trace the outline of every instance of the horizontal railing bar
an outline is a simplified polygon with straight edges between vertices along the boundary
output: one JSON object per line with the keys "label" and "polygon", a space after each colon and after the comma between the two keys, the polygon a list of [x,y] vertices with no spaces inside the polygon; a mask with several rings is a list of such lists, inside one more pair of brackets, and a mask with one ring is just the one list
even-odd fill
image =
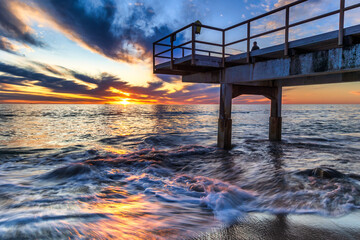
{"label": "horizontal railing bar", "polygon": [[159,53],[158,53],[154,56],[156,57],[172,50],[170,49],[172,48],[168,49]]}
{"label": "horizontal railing bar", "polygon": [[[197,51],[209,53],[218,54],[222,54],[222,52],[218,52],[212,51],[201,49],[195,49],[195,51]],[[186,50],[192,50],[190,49],[192,48],[188,49]]]}
{"label": "horizontal railing bar", "polygon": [[294,6],[302,3],[307,1],[309,0],[301,0],[297,1],[287,5],[281,7],[268,12],[250,19],[247,20],[234,25],[224,29],[226,31],[227,31],[240,26],[259,19],[273,14],[281,11],[284,10],[289,7],[293,7]]}
{"label": "horizontal railing bar", "polygon": [[[175,48],[179,48],[180,46],[180,48],[184,45],[190,44],[192,42],[190,41],[184,43],[173,47],[175,50]],[[171,45],[167,44],[160,43],[156,43],[155,45],[162,46],[171,47]]]}
{"label": "horizontal railing bar", "polygon": [[[202,49],[195,49],[195,51],[199,51],[208,53],[221,54],[223,53],[211,51]],[[193,50],[190,48],[183,48],[186,50]]]}
{"label": "horizontal railing bar", "polygon": [[224,45],[220,44],[212,43],[203,41],[195,40],[196,43],[198,43],[202,44],[216,46],[221,47]]}
{"label": "horizontal railing bar", "polygon": [[[222,54],[222,52],[211,51],[202,49],[195,49],[195,51],[197,51],[209,53],[218,54]],[[167,50],[163,52],[159,53],[153,56],[156,57],[164,57],[159,55],[161,55],[171,50],[170,48],[169,50]],[[188,50],[192,50],[192,48],[188,47],[180,47],[183,49]],[[232,54],[228,54],[226,55],[232,56]],[[165,58],[169,58],[171,57],[167,57]]]}
{"label": "horizontal railing bar", "polygon": [[155,44],[160,42],[166,39],[167,38],[171,37],[171,36],[184,30],[191,27],[193,23],[189,24],[182,28],[177,30],[177,31],[174,32],[162,38],[161,39],[154,42]]}
{"label": "horizontal railing bar", "polygon": [[[225,53],[225,57],[233,56],[234,55],[226,54]],[[201,54],[197,54],[203,56],[209,56],[207,55]],[[215,53],[218,55],[222,55],[222,53]],[[221,56],[218,56],[218,58],[221,58]],[[213,57],[215,56],[210,56]]]}
{"label": "horizontal railing bar", "polygon": [[238,43],[242,42],[247,40],[247,37],[244,38],[233,42],[232,42],[225,44],[225,47]]}
{"label": "horizontal railing bar", "polygon": [[[279,31],[284,30],[286,29],[285,25],[284,27],[282,27],[275,29],[262,33],[251,36],[250,39],[256,38],[259,37],[273,33]],[[238,43],[242,42],[247,40],[249,38],[244,38],[227,44],[226,43],[225,47]]]}
{"label": "horizontal railing bar", "polygon": [[[192,42],[190,41],[187,42],[177,46],[174,46],[173,49],[179,48],[183,48],[181,46],[188,44],[189,44]],[[158,56],[163,54],[169,51],[171,51],[171,48],[168,49],[156,54],[155,56]],[[160,45],[164,46],[167,44],[162,44]],[[154,45],[159,45],[159,43],[158,43]],[[170,47],[171,47],[171,45],[167,46]]]}
{"label": "horizontal railing bar", "polygon": [[245,20],[247,21],[244,21],[230,27],[224,29],[225,32],[230,30],[241,26],[244,25],[249,24],[247,23],[252,21],[249,20]]}
{"label": "horizontal railing bar", "polygon": [[328,17],[329,16],[335,15],[341,12],[339,11],[341,10],[334,10],[334,11],[324,14],[320,15],[307,19],[300,21],[295,23],[289,24],[289,28],[293,27],[307,23],[317,20]]}
{"label": "horizontal railing bar", "polygon": [[360,3],[356,4],[355,4],[344,8],[344,11],[353,10],[351,9],[359,8],[360,7]]}
{"label": "horizontal railing bar", "polygon": [[221,31],[221,32],[225,30],[224,29],[210,26],[201,24],[202,29],[203,28],[207,28],[212,30]]}
{"label": "horizontal railing bar", "polygon": [[162,46],[171,47],[171,45],[170,44],[158,43],[153,43],[158,46]]}
{"label": "horizontal railing bar", "polygon": [[157,58],[162,58],[171,59],[171,57],[161,56],[154,56]]}
{"label": "horizontal railing bar", "polygon": [[188,44],[192,43],[191,39],[190,41],[183,43],[179,45],[173,47],[174,49],[179,48],[183,48],[183,46]]}
{"label": "horizontal railing bar", "polygon": [[[189,44],[192,42],[190,41],[185,43],[184,43],[180,45],[176,46],[173,47],[173,50],[179,48],[187,50],[192,50],[192,48],[188,47],[183,47],[181,46]],[[219,52],[207,50],[199,49],[195,49],[196,51],[200,51],[209,53],[218,54],[222,54],[222,52]],[[156,57],[158,57],[163,54],[170,51],[171,49],[171,48],[161,52],[154,55]]]}
{"label": "horizontal railing bar", "polygon": [[[189,24],[180,29],[177,30],[158,40],[154,42],[156,44],[166,39],[167,38],[171,37],[171,36],[184,30],[191,27],[193,23]],[[202,28],[206,28],[218,31],[224,31],[224,29],[210,26],[201,24],[201,25]]]}
{"label": "horizontal railing bar", "polygon": [[262,33],[251,36],[250,39],[256,38],[259,37],[270,34],[276,32],[283,30],[287,29],[286,28],[285,26],[283,27],[282,27],[275,29]]}
{"label": "horizontal railing bar", "polygon": [[[218,54],[222,54],[222,52],[210,51],[211,50],[196,49],[196,51],[200,51],[209,53]],[[179,48],[187,50],[191,50],[191,48],[189,47],[182,47],[180,44],[179,46],[175,46],[173,49]],[[168,49],[164,51],[159,53],[155,54],[155,57],[159,57],[159,55],[161,55],[171,50],[172,49]],[[182,45],[186,45],[187,44],[182,44]],[[232,54],[227,54],[230,55]],[[190,43],[186,43],[188,44]]]}

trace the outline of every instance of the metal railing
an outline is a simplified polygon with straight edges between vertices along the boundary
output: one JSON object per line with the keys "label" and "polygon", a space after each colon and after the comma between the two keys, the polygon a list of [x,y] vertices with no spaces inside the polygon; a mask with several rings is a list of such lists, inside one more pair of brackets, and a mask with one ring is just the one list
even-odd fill
{"label": "metal railing", "polygon": [[[252,39],[260,37],[280,31],[285,31],[284,35],[284,56],[289,56],[289,36],[291,28],[338,14],[339,14],[338,45],[342,47],[344,40],[344,28],[345,12],[356,8],[360,8],[360,3],[345,7],[345,0],[339,0],[340,4],[339,9],[323,14],[293,23],[290,23],[290,12],[291,8],[310,0],[299,0],[292,3],[278,8],[263,14],[224,29],[209,26],[205,25],[201,25],[202,28],[209,29],[222,32],[222,44],[215,43],[196,40],[195,28],[199,25],[195,23],[190,24],[168,35],[153,43],[153,64],[155,69],[156,58],[165,58],[170,59],[170,68],[174,69],[174,50],[178,48],[182,48],[182,57],[184,57],[185,50],[191,50],[191,64],[195,65],[195,56],[196,52],[206,52],[210,56],[213,54],[221,55],[222,61],[222,67],[225,67],[225,57],[233,55],[226,52],[226,47],[243,42],[246,42],[247,54],[247,62],[250,63],[250,51],[251,53],[250,44]],[[285,11],[285,25],[259,34],[251,35],[251,27],[253,22],[279,12]],[[246,37],[226,44],[226,33],[230,30],[245,25],[247,30]],[[173,43],[174,36],[178,33],[190,28],[191,28],[192,34],[191,40],[176,46]],[[221,52],[219,52],[196,48],[196,43],[213,46],[221,47]],[[160,53],[156,53],[156,46],[170,47]],[[166,39],[170,39],[170,44],[166,44],[160,43]],[[163,56],[163,54],[167,53],[170,52],[170,56]],[[191,44],[191,47],[183,47],[189,44]]]}
{"label": "metal railing", "polygon": [[[174,57],[174,49],[182,49],[182,57],[186,56],[185,55],[185,50],[191,50],[191,64],[194,65],[195,63],[195,56],[196,52],[207,53],[209,57],[213,54],[217,55],[221,55],[223,59],[227,56],[229,56],[232,54],[225,54],[224,48],[225,42],[224,29],[214,27],[205,25],[201,25],[202,29],[208,29],[216,31],[221,32],[223,36],[222,42],[220,45],[219,43],[202,41],[196,39],[196,27],[199,26],[197,23],[192,23],[160,39],[153,43],[153,64],[155,69],[155,63],[156,58],[161,58],[170,59],[170,68],[173,69],[174,67],[174,62],[177,58]],[[174,44],[177,34],[181,33],[191,28],[191,40],[175,46]],[[196,43],[211,46],[220,47],[222,48],[221,52],[219,51],[208,50],[204,49],[196,48]],[[156,46],[168,47],[167,49],[156,54]],[[166,40],[170,40],[170,44],[160,43]],[[163,55],[170,52],[170,56],[165,56]],[[185,46],[191,44],[191,47],[187,47]]]}

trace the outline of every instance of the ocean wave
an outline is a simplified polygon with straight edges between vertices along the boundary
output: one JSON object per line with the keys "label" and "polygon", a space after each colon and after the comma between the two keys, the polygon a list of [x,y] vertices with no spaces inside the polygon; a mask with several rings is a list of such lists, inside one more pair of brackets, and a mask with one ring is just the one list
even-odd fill
{"label": "ocean wave", "polygon": [[92,168],[89,164],[75,163],[77,164],[73,164],[56,169],[39,177],[40,179],[47,180],[58,180],[62,179],[65,180],[76,177],[77,178],[82,175],[87,175],[91,173],[92,172]]}
{"label": "ocean wave", "polygon": [[[165,223],[166,226],[177,223],[179,228],[186,228],[190,226],[199,226],[199,219],[202,218],[225,225],[230,225],[237,222],[251,212],[282,214],[313,214],[329,216],[341,216],[360,208],[360,188],[356,175],[323,166],[313,168],[297,170],[281,168],[271,161],[260,161],[258,156],[250,159],[248,153],[232,151],[228,152],[216,148],[197,145],[182,145],[165,149],[143,148],[122,154],[104,149],[89,149],[75,148],[63,149],[61,154],[44,156],[42,161],[56,157],[63,161],[53,161],[54,167],[47,165],[48,171],[39,173],[36,177],[28,178],[29,186],[0,184],[0,195],[3,191],[7,199],[0,203],[4,211],[0,216],[0,225],[4,230],[19,227],[26,229],[35,224],[50,223],[57,227],[65,222],[69,228],[73,220],[75,223],[92,221],[96,224],[105,221],[115,221],[132,203],[135,209],[131,216],[136,221],[150,221],[154,219],[178,219]],[[73,214],[49,214],[49,209],[77,209]],[[265,150],[277,157],[283,153],[277,147],[263,146],[261,151]],[[128,226],[125,220],[121,219],[113,225]],[[96,209],[100,214],[87,215],[88,209]],[[26,215],[9,217],[19,211],[23,211]],[[141,203],[148,207],[135,211]],[[32,212],[40,211],[41,215],[31,216]],[[18,195],[27,196],[19,200]],[[113,211],[118,211],[117,215],[112,215]],[[160,139],[172,139],[159,137],[156,141]],[[13,190],[5,192],[9,188]]]}

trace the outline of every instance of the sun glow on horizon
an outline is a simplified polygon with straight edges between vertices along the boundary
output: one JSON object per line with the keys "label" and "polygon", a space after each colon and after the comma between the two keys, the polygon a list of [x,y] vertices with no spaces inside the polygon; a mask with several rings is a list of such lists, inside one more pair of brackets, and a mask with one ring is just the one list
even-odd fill
{"label": "sun glow on horizon", "polygon": [[133,103],[129,100],[131,99],[125,98],[123,99],[122,99],[118,101],[112,101],[107,103],[107,104],[122,105],[128,105]]}
{"label": "sun glow on horizon", "polygon": [[131,103],[127,100],[129,99],[122,99],[124,100],[120,101],[120,104],[125,105],[129,104]]}

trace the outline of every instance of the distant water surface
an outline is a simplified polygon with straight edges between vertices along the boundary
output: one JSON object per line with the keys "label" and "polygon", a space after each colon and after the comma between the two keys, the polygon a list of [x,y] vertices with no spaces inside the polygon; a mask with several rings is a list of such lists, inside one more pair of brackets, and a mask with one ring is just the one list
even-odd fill
{"label": "distant water surface", "polygon": [[311,214],[328,217],[341,217],[360,209],[360,105],[283,105],[283,141],[279,143],[267,141],[268,131],[269,105],[234,105],[233,110],[233,150],[227,151],[216,148],[218,105],[169,106],[155,105],[42,105],[1,104],[0,109],[0,239],[32,238],[37,239],[81,239],[85,238],[108,239],[172,239],[193,237],[217,228],[240,222],[250,213],[297,214]]}

